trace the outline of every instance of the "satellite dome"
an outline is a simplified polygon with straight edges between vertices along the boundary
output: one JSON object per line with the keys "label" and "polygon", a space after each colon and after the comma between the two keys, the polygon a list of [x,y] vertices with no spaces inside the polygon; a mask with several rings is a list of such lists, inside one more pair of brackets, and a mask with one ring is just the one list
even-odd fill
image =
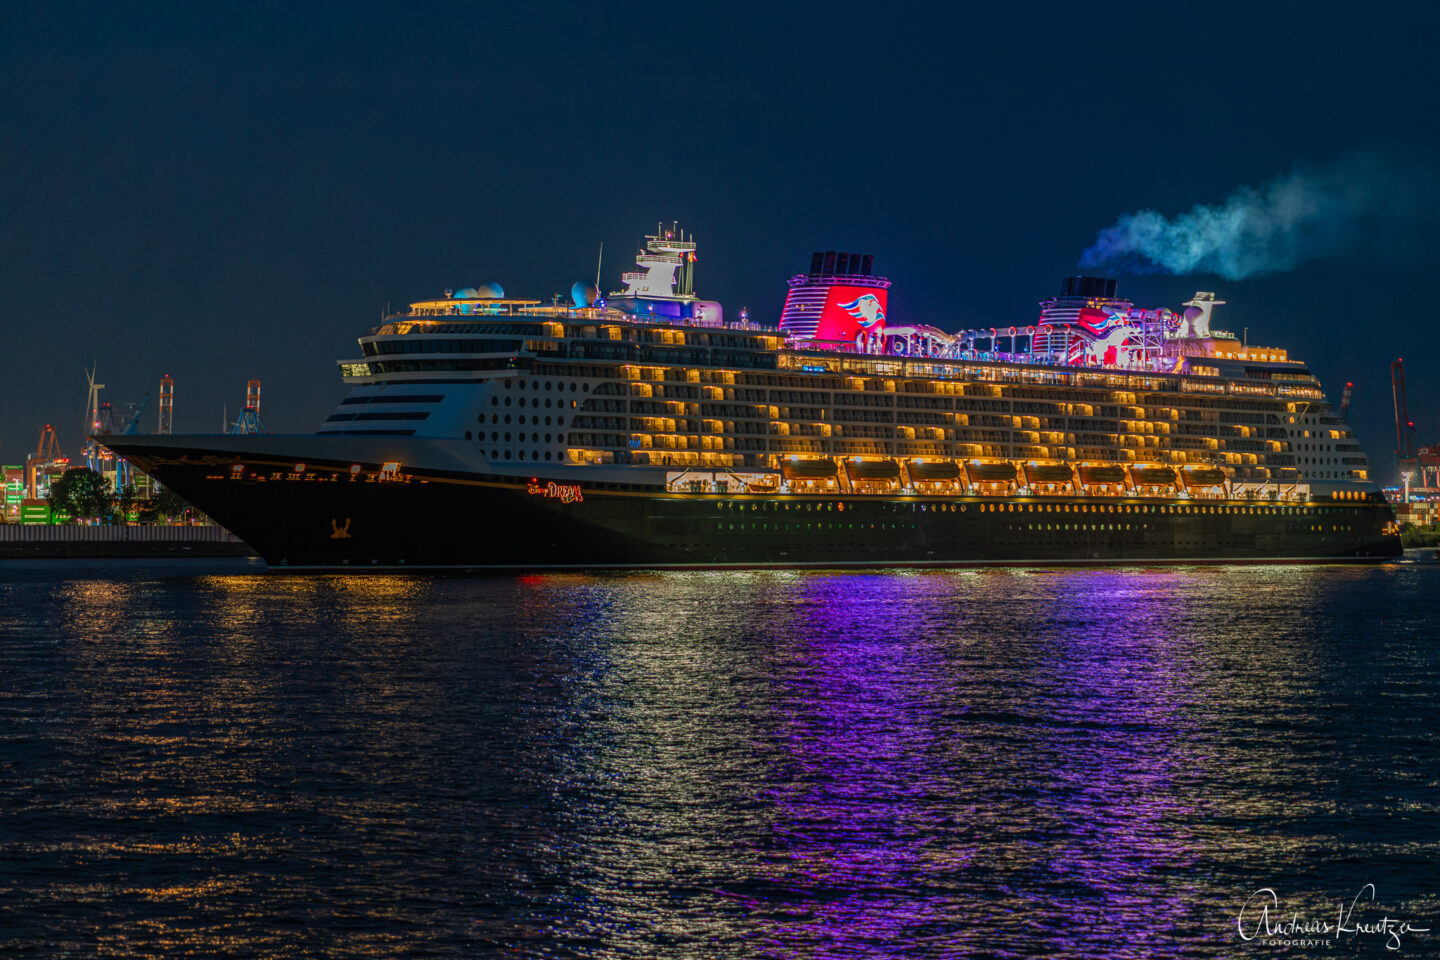
{"label": "satellite dome", "polygon": [[473,299],[479,297],[476,287],[464,287],[454,291],[453,297],[456,299]]}
{"label": "satellite dome", "polygon": [[599,291],[595,284],[588,280],[578,280],[572,285],[570,293],[575,307],[580,308],[593,306],[599,295]]}
{"label": "satellite dome", "polygon": [[472,295],[479,298],[486,299],[501,299],[505,295],[502,287],[499,283],[491,281],[479,284]]}

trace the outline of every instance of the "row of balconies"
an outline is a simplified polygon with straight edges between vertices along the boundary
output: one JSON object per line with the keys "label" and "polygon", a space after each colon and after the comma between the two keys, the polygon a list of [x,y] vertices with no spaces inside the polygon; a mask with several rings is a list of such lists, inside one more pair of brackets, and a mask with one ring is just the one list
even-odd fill
{"label": "row of balconies", "polygon": [[724,420],[713,418],[632,417],[628,419],[582,415],[575,424],[576,429],[628,427],[632,432],[674,433],[727,433],[760,434],[768,431],[778,435],[798,434],[820,436],[840,435],[907,438],[920,437],[944,440],[975,438],[1001,442],[1056,445],[1069,444],[1099,444],[1111,449],[1142,449],[1166,446],[1161,439],[1168,439],[1171,449],[1212,450],[1228,449],[1239,452],[1280,454],[1284,446],[1278,441],[1258,441],[1190,435],[1170,437],[1133,433],[1116,434],[1107,432],[1015,430],[1012,424],[958,424],[954,429],[930,424],[905,424],[844,421],[831,423],[821,420]]}

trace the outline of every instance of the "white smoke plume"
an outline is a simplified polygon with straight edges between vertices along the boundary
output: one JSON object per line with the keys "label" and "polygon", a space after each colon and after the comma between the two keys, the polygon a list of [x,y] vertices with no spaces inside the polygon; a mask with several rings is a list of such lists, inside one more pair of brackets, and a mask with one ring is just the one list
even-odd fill
{"label": "white smoke plume", "polygon": [[1170,219],[1153,209],[1127,213],[1099,232],[1095,243],[1081,255],[1080,266],[1118,273],[1214,274],[1229,280],[1291,270],[1305,262],[1351,256],[1411,259],[1440,212],[1440,177],[1418,157],[1366,152],[1350,154],[1324,165],[1301,166],[1260,186],[1243,186],[1218,205],[1199,205]]}

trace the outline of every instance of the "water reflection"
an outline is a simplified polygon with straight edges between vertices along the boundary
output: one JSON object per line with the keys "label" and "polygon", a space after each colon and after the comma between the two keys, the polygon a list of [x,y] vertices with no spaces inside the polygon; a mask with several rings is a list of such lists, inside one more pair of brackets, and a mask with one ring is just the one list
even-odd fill
{"label": "water reflection", "polygon": [[1259,885],[1322,899],[1374,881],[1391,910],[1440,919],[1429,773],[1438,757],[1429,719],[1440,677],[1425,604],[1436,575],[1428,568],[1278,568],[812,574],[755,572],[461,580],[281,577],[103,568],[87,573],[28,574],[1,584],[0,656],[12,684],[0,699],[0,847],[17,869],[0,882],[0,950],[138,955],[204,954],[646,956],[1233,956],[1233,909]]}

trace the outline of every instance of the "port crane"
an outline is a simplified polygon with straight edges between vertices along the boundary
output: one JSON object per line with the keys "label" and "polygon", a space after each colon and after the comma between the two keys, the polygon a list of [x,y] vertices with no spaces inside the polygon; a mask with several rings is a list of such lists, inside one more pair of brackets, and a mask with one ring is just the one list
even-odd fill
{"label": "port crane", "polygon": [[1392,395],[1395,411],[1397,471],[1403,483],[1407,478],[1416,481],[1410,488],[1433,489],[1440,488],[1440,446],[1419,446],[1417,439],[1417,432],[1408,410],[1403,358],[1399,358],[1391,364],[1392,378]]}
{"label": "port crane", "polygon": [[39,461],[50,461],[62,459],[62,455],[59,447],[57,433],[52,425],[46,424],[41,430],[36,450],[35,459]]}
{"label": "port crane", "polygon": [[261,382],[257,379],[252,379],[247,382],[245,406],[242,413],[234,422],[229,431],[232,434],[254,434],[267,432],[263,422],[260,417],[260,398]]}
{"label": "port crane", "polygon": [[25,482],[26,496],[32,500],[40,497],[40,478],[44,476],[50,478],[63,472],[69,462],[63,455],[59,446],[57,433],[52,425],[46,424],[40,430],[35,453],[27,457],[25,468]]}
{"label": "port crane", "polygon": [[1392,399],[1394,408],[1396,435],[1395,455],[1398,463],[1402,464],[1406,461],[1414,459],[1416,442],[1416,435],[1413,421],[1409,418],[1403,363],[1403,358],[1398,358],[1391,363],[1392,386]]}
{"label": "port crane", "polygon": [[132,415],[121,432],[124,434],[135,434],[139,433],[139,425],[141,416],[147,405],[149,400],[150,394],[147,392],[135,409]]}

